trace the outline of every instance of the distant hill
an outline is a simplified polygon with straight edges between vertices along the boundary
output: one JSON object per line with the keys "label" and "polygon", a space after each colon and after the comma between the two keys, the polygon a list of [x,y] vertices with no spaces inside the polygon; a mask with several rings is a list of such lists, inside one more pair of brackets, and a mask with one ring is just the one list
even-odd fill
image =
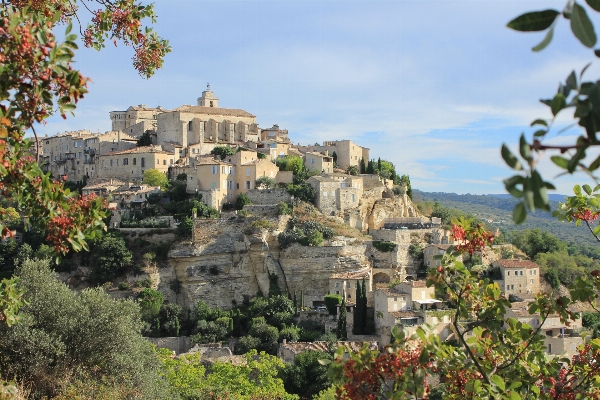
{"label": "distant hill", "polygon": [[[528,215],[525,223],[521,225],[515,225],[512,220],[512,211],[517,200],[508,195],[476,195],[468,194],[460,195],[455,193],[433,192],[424,192],[413,189],[413,200],[436,201],[445,206],[461,210],[488,222],[491,227],[507,232],[518,230],[538,228],[550,232],[566,242],[597,246],[598,244],[585,226],[576,227],[574,223],[570,224],[558,221],[546,212],[538,212]],[[551,199],[551,209],[555,210],[558,205],[558,200],[563,201],[565,196],[559,195],[554,195]]]}
{"label": "distant hill", "polygon": [[[568,197],[568,195],[558,194],[549,194],[549,199],[552,201],[560,202],[564,202],[565,197]],[[506,193],[504,194],[489,194],[486,196],[492,196],[504,198],[512,198],[511,194]]]}

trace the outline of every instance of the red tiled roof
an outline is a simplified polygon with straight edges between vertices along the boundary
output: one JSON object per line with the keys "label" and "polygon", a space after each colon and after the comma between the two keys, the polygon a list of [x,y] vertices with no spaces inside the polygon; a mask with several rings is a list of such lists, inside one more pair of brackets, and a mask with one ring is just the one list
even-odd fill
{"label": "red tiled roof", "polygon": [[505,268],[539,268],[539,265],[531,261],[527,260],[513,259],[511,260],[505,259],[495,261]]}
{"label": "red tiled roof", "polygon": [[255,118],[255,116],[243,110],[239,109],[233,109],[214,107],[192,106],[188,105],[184,105],[175,109],[175,111],[195,113],[199,113],[211,115],[233,116],[242,117],[246,117]]}
{"label": "red tiled roof", "polygon": [[420,315],[417,313],[413,311],[400,311],[396,312],[390,312],[391,315],[395,318],[418,318]]}
{"label": "red tiled roof", "polygon": [[409,293],[403,292],[394,288],[380,288],[376,290],[381,290],[386,296],[391,297],[395,297],[399,295],[409,295]]}

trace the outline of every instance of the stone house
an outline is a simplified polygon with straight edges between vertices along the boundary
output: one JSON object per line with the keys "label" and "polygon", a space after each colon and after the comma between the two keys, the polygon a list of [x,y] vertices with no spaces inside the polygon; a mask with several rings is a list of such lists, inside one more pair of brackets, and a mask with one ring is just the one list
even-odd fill
{"label": "stone house", "polygon": [[109,113],[112,124],[112,130],[125,132],[137,138],[143,134],[147,130],[156,130],[156,121],[159,114],[166,111],[159,107],[154,108],[141,104],[137,106],[131,106],[125,111],[112,111]]}
{"label": "stone house", "polygon": [[[578,346],[584,343],[583,339],[580,334],[581,326],[581,319],[577,319],[568,326],[560,322],[560,317],[556,313],[548,317],[541,326],[540,333],[545,336],[546,351],[549,355],[553,355],[570,357],[576,354]],[[519,322],[528,324],[534,329],[540,327],[542,319],[539,313],[530,314],[528,310],[530,302],[525,301],[521,302],[513,302],[510,308],[505,311],[505,319],[510,318],[517,319]]]}
{"label": "stone house", "polygon": [[136,184],[129,183],[124,185],[112,193],[112,200],[117,203],[120,208],[138,208],[143,207],[147,200],[149,195],[155,193],[160,193],[161,191],[160,186],[151,186],[143,184],[136,185]]}
{"label": "stone house", "polygon": [[122,151],[118,151],[99,156],[97,176],[101,178],[114,178],[126,181],[142,181],[144,171],[151,169],[155,169],[168,175],[169,167],[173,165],[174,161],[174,154],[163,150],[156,146],[144,146]]}
{"label": "stone house", "polygon": [[492,267],[499,268],[502,281],[498,283],[506,296],[513,294],[520,297],[531,297],[540,292],[540,266],[531,261],[518,259],[509,260],[505,259],[501,259],[492,263]]}
{"label": "stone house", "polygon": [[334,164],[331,156],[324,154],[313,152],[307,152],[304,156],[304,164],[308,171],[312,172],[323,173],[333,173]]}
{"label": "stone house", "polygon": [[289,143],[290,142],[288,134],[288,130],[284,130],[280,129],[279,125],[275,124],[274,123],[273,127],[265,129],[261,129],[260,134],[260,140],[263,141],[267,140],[271,140],[279,142]]}
{"label": "stone house", "polygon": [[453,245],[449,244],[430,244],[423,249],[424,254],[424,263],[427,268],[433,268],[437,267],[441,265],[441,260],[437,259],[434,259],[435,256],[439,256],[444,254],[447,249]]}
{"label": "stone house", "polygon": [[125,185],[125,182],[115,179],[109,178],[103,179],[94,179],[87,182],[86,186],[82,188],[82,195],[89,195],[94,194],[101,197],[107,198],[115,191],[121,187]]}
{"label": "stone house", "polygon": [[345,296],[346,304],[350,302],[355,303],[357,298],[357,290],[358,286],[364,279],[366,287],[368,306],[373,300],[371,267],[357,271],[337,273],[333,274],[329,277],[329,293]]}
{"label": "stone house", "polygon": [[336,153],[337,159],[337,166],[340,168],[345,170],[352,165],[360,167],[361,161],[364,158],[366,164],[369,160],[369,149],[358,145],[349,140],[341,140],[337,141],[328,141],[323,143],[323,150],[316,150],[320,152],[326,149],[331,154]]}
{"label": "stone house", "polygon": [[280,142],[273,140],[267,139],[257,143],[248,142],[248,148],[255,149],[266,155],[269,159],[273,161],[280,157],[284,157],[288,155],[289,143],[284,142]]}
{"label": "stone house", "polygon": [[[279,345],[277,357],[283,360],[284,362],[293,364],[296,356],[302,352],[311,351],[329,352],[328,342],[291,342],[289,343],[284,339],[282,344]],[[353,352],[357,352],[361,350],[365,342],[361,341],[342,341],[335,343],[335,347],[341,346],[345,346]],[[369,345],[369,349],[373,351],[378,349],[378,342],[367,342]]]}
{"label": "stone house", "polygon": [[348,209],[357,208],[363,193],[363,184],[362,177],[336,173],[310,177],[306,182],[314,188],[316,193],[315,200],[315,204],[324,214],[335,214]]}

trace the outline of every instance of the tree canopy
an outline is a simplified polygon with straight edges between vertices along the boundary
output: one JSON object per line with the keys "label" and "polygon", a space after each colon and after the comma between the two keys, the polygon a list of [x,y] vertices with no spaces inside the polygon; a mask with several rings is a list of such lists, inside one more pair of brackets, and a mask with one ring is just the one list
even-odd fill
{"label": "tree canopy", "polygon": [[162,172],[156,169],[149,169],[143,172],[143,183],[152,186],[159,186],[163,189],[166,189],[168,187],[169,183],[167,176]]}

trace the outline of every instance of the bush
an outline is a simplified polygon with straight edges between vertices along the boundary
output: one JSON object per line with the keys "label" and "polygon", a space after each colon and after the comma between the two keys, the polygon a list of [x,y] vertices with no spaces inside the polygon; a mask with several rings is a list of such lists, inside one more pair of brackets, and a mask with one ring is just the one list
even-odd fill
{"label": "bush", "polygon": [[215,146],[211,152],[210,154],[220,156],[221,160],[225,159],[227,156],[235,154],[235,150],[229,147],[225,146]]}
{"label": "bush", "polygon": [[238,210],[237,213],[238,216],[244,218],[248,217],[250,215],[248,211],[249,210],[242,209],[240,210]]}
{"label": "bush", "polygon": [[550,269],[546,274],[546,279],[551,287],[554,289],[558,289],[560,286],[560,280],[557,271],[553,269]]}
{"label": "bush", "polygon": [[132,266],[133,255],[128,249],[124,240],[120,237],[110,234],[103,236],[91,252],[90,257],[92,271],[90,279],[95,283],[104,283],[126,272]]}
{"label": "bush", "polygon": [[324,297],[325,306],[326,306],[328,310],[330,315],[336,315],[337,313],[337,305],[341,304],[342,300],[342,296],[335,294],[329,294]]}
{"label": "bush", "polygon": [[164,301],[164,298],[161,292],[155,290],[150,288],[146,288],[140,292],[137,297],[140,305],[142,317],[145,321],[150,321],[157,316],[159,312]]}
{"label": "bush", "polygon": [[285,327],[279,331],[279,342],[282,342],[284,338],[288,342],[297,342],[300,337],[300,328],[296,327]]}
{"label": "bush", "polygon": [[143,172],[143,183],[152,186],[159,186],[164,189],[168,186],[169,183],[166,174],[156,169],[149,169]]}
{"label": "bush", "polygon": [[582,325],[587,328],[594,328],[600,325],[600,313],[596,312],[583,312],[582,317]]}
{"label": "bush", "polygon": [[245,205],[249,205],[253,203],[252,202],[248,196],[244,193],[241,194],[236,197],[235,205],[237,210],[242,210]]}
{"label": "bush", "polygon": [[123,281],[119,283],[118,288],[118,289],[122,291],[127,290],[129,289],[129,285],[127,281]]}
{"label": "bush", "polygon": [[271,188],[275,186],[275,181],[273,178],[265,176],[260,176],[262,177],[257,178],[255,182],[255,184],[256,188],[261,189],[267,189]]}
{"label": "bush", "polygon": [[324,239],[323,240],[323,235],[321,232],[314,230],[316,231],[312,231],[309,235],[304,237],[300,242],[302,244],[306,246],[309,246],[318,247],[322,246]]}
{"label": "bush", "polygon": [[274,354],[276,352],[279,334],[278,328],[265,324],[253,324],[249,332],[250,335],[259,339],[260,339],[260,344],[257,348],[257,350],[266,352],[270,354]]}
{"label": "bush", "polygon": [[378,241],[376,240],[372,242],[373,246],[374,247],[378,250],[382,252],[390,252],[394,250],[396,246],[396,244],[392,242],[382,241]]}
{"label": "bush", "polygon": [[291,215],[293,210],[291,206],[287,203],[283,202],[279,202],[277,206],[279,216],[280,215]]}
{"label": "bush", "polygon": [[188,238],[192,236],[193,229],[194,227],[194,220],[190,217],[188,216],[183,219],[180,223],[177,229],[177,234],[181,237],[183,237]]}
{"label": "bush", "polygon": [[251,350],[256,349],[261,345],[261,339],[253,337],[248,335],[243,337],[239,339],[235,347],[235,354],[246,354]]}
{"label": "bush", "polygon": [[287,312],[276,312],[274,315],[269,318],[269,323],[279,329],[281,329],[285,326],[290,325],[293,321],[294,316],[293,313]]}
{"label": "bush", "polygon": [[308,202],[314,204],[314,200],[316,195],[316,191],[311,185],[307,184],[289,184],[286,188],[287,192],[291,195],[296,199],[302,201]]}
{"label": "bush", "polygon": [[273,227],[273,225],[268,221],[264,219],[260,219],[252,222],[252,227],[256,229],[272,229]]}

